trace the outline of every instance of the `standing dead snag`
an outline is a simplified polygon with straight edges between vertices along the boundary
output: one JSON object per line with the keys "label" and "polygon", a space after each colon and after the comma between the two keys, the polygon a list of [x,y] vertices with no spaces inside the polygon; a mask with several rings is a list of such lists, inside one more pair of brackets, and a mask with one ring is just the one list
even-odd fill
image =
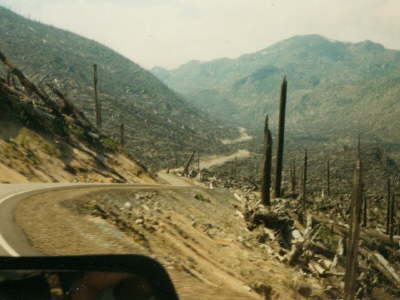
{"label": "standing dead snag", "polygon": [[359,157],[356,164],[353,175],[353,187],[351,204],[350,208],[349,225],[350,225],[347,244],[346,271],[344,281],[345,279],[344,298],[346,300],[355,300],[356,283],[358,268],[358,251],[360,232],[361,211],[362,201],[362,176],[361,161]]}
{"label": "standing dead snag", "polygon": [[280,197],[281,195],[282,174],[283,164],[284,141],[285,123],[286,102],[287,98],[287,82],[286,75],[283,79],[281,86],[280,102],[279,123],[278,135],[277,152],[276,168],[275,179],[275,183],[274,187],[275,191],[274,193],[275,197]]}
{"label": "standing dead snag", "polygon": [[189,168],[193,160],[195,155],[195,151],[194,150],[186,164],[184,169],[183,171],[183,175],[186,176],[189,174]]}
{"label": "standing dead snag", "polygon": [[386,222],[386,234],[389,235],[390,227],[390,223],[391,205],[391,181],[389,177],[387,180],[387,205]]}
{"label": "standing dead snag", "polygon": [[7,70],[7,77],[6,81],[7,85],[9,85],[10,87],[12,80],[11,79],[12,75],[10,70]]}
{"label": "standing dead snag", "polygon": [[270,195],[271,176],[272,158],[272,138],[271,133],[268,126],[268,114],[265,119],[264,136],[264,141],[265,145],[263,166],[262,173],[261,195],[262,201],[265,206],[271,206]]}
{"label": "standing dead snag", "polygon": [[291,164],[290,171],[291,190],[291,193],[294,195],[296,192],[296,183],[297,185],[296,178],[296,163],[294,159],[293,159]]}
{"label": "standing dead snag", "polygon": [[363,221],[362,223],[363,227],[367,227],[368,223],[368,199],[366,193],[365,185],[363,183],[362,185],[362,192],[363,210]]}
{"label": "standing dead snag", "polygon": [[99,131],[101,131],[102,125],[101,106],[101,104],[98,98],[98,83],[97,68],[97,64],[95,64],[93,65],[94,75],[94,98],[95,102],[96,118],[96,124]]}
{"label": "standing dead snag", "polygon": [[302,182],[302,195],[301,197],[303,214],[306,210],[306,206],[307,196],[306,198],[307,192],[307,185],[306,187],[307,181],[307,176],[308,162],[308,158],[307,149],[305,149],[304,158]]}
{"label": "standing dead snag", "polygon": [[390,241],[393,242],[393,239],[395,227],[395,193],[393,193],[391,197],[390,207],[389,222],[389,233]]}
{"label": "standing dead snag", "polygon": [[201,152],[197,151],[197,164],[198,174],[200,174],[200,153]]}
{"label": "standing dead snag", "polygon": [[330,161],[328,158],[327,163],[327,196],[329,199],[330,195]]}

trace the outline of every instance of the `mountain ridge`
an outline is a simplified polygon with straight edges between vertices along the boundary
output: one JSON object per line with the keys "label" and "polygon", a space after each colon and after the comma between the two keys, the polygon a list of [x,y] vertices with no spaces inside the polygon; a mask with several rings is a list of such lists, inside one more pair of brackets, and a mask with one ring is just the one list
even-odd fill
{"label": "mountain ridge", "polygon": [[[288,98],[288,131],[294,135],[329,136],[336,138],[346,135],[354,135],[358,132],[364,132],[375,139],[394,140],[394,131],[381,133],[381,128],[400,128],[400,124],[395,117],[394,112],[400,112],[400,108],[397,104],[397,86],[390,82],[396,82],[400,77],[400,51],[385,48],[380,44],[368,40],[354,43],[335,41],[316,35],[294,36],[251,54],[246,54],[231,60],[215,60],[194,65],[187,65],[170,72],[163,80],[170,87],[183,95],[201,109],[216,115],[224,115],[224,110],[219,99],[230,102],[228,111],[236,110],[235,114],[225,114],[225,119],[233,119],[248,127],[259,127],[267,112],[273,121],[277,119],[279,88],[283,76],[287,75],[289,83]],[[394,111],[386,108],[393,105]],[[381,122],[379,115],[385,116]],[[369,117],[370,125],[365,121]],[[371,111],[375,111],[375,115],[371,115]],[[363,104],[368,103],[369,109]]]}
{"label": "mountain ridge", "polygon": [[148,71],[111,49],[97,42],[64,30],[29,20],[18,15],[7,9],[0,7],[0,26],[1,50],[37,84],[56,83],[59,89],[67,92],[67,96],[94,122],[93,80],[92,75],[93,64],[98,64],[99,92],[103,107],[104,129],[108,134],[118,136],[120,123],[125,123],[127,147],[131,154],[147,165],[155,167],[165,167],[175,161],[175,153],[186,155],[194,148],[200,148],[203,153],[213,153],[222,151],[223,146],[220,140],[227,135],[235,134],[234,130],[224,127],[222,123],[211,118],[205,113],[200,111],[192,104],[188,103]]}

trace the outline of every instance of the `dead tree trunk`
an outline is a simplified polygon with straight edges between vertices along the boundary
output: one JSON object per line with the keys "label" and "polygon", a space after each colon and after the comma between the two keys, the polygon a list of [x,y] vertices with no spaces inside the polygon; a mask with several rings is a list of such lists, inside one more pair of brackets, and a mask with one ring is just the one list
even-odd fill
{"label": "dead tree trunk", "polygon": [[368,223],[368,199],[366,193],[365,186],[363,183],[362,188],[362,192],[363,210],[363,221],[362,223],[363,227],[367,227]]}
{"label": "dead tree trunk", "polygon": [[[397,216],[396,211],[397,206],[395,193],[393,193],[392,206],[392,230],[393,236],[396,232],[396,220]],[[400,236],[400,233],[398,233],[399,234]]]}
{"label": "dead tree trunk", "polygon": [[380,271],[381,274],[385,276],[385,278],[395,286],[400,289],[400,277],[396,272],[396,271],[390,263],[379,253],[375,251],[371,254],[369,253],[370,258],[371,256],[371,261],[373,265],[376,269]]}
{"label": "dead tree trunk", "polygon": [[307,149],[305,149],[304,158],[302,182],[302,198],[301,196],[302,203],[302,207],[303,213],[304,215],[306,210],[307,192],[307,182],[308,156]]}
{"label": "dead tree trunk", "polygon": [[274,193],[275,197],[280,197],[281,195],[282,174],[283,164],[284,140],[285,124],[286,103],[287,97],[287,81],[285,76],[282,82],[281,86],[280,103],[279,124],[278,135],[277,152],[275,180],[275,184],[274,187],[275,191]]}
{"label": "dead tree trunk", "polygon": [[389,233],[390,241],[393,242],[393,239],[395,227],[395,193],[393,193],[391,197],[390,207],[389,222]]}
{"label": "dead tree trunk", "polygon": [[178,155],[179,154],[175,153],[175,168],[178,168]]}
{"label": "dead tree trunk", "polygon": [[101,105],[101,104],[98,98],[98,83],[97,68],[97,64],[94,64],[93,67],[93,72],[94,70],[93,76],[94,74],[94,98],[95,102],[96,118],[96,124],[99,131],[101,131],[102,127]]}
{"label": "dead tree trunk", "polygon": [[330,161],[328,158],[327,163],[327,196],[329,199],[330,195]]}
{"label": "dead tree trunk", "polygon": [[386,222],[386,234],[389,235],[390,227],[390,223],[391,205],[391,181],[389,177],[387,180],[387,205]]}
{"label": "dead tree trunk", "polygon": [[352,199],[351,203],[349,220],[350,226],[348,235],[347,248],[346,266],[344,294],[344,300],[354,300],[356,291],[356,283],[358,268],[358,250],[360,234],[361,209],[362,203],[362,177],[361,162],[358,158],[354,171],[353,176],[353,186]]}
{"label": "dead tree trunk", "polygon": [[47,85],[57,97],[63,101],[63,106],[61,110],[63,114],[71,115],[75,117],[76,121],[79,125],[87,130],[93,131],[94,128],[91,123],[86,117],[84,113],[76,107],[75,106],[61,91],[57,89],[55,85],[48,83]]}
{"label": "dead tree trunk", "polygon": [[123,148],[125,145],[125,129],[124,124],[121,124],[120,127],[120,143]]}
{"label": "dead tree trunk", "polygon": [[10,82],[11,86],[15,88],[16,89],[18,89],[17,82],[16,77],[15,79],[15,75],[14,77],[12,73],[11,72]]}
{"label": "dead tree trunk", "polygon": [[197,151],[197,164],[198,174],[200,174],[200,153],[201,152]]}
{"label": "dead tree trunk", "polygon": [[292,160],[291,171],[291,190],[292,194],[295,194],[296,192],[296,183],[297,185],[296,179],[297,181],[296,176],[296,163],[294,159]]}
{"label": "dead tree trunk", "polygon": [[7,85],[9,85],[10,86],[12,82],[11,77],[12,75],[10,70],[8,70],[7,73],[7,77],[6,81]]}
{"label": "dead tree trunk", "polygon": [[271,133],[268,126],[268,114],[265,119],[264,134],[264,155],[262,173],[261,195],[262,201],[265,206],[271,206],[270,195],[271,178],[272,156],[272,138]]}
{"label": "dead tree trunk", "polygon": [[195,152],[194,150],[186,164],[184,169],[183,171],[183,175],[186,176],[189,174],[189,168],[194,158]]}
{"label": "dead tree trunk", "polygon": [[236,156],[234,159],[234,167],[232,171],[234,172],[232,173],[234,178],[238,177],[237,176],[238,164],[237,165],[238,160]]}
{"label": "dead tree trunk", "polygon": [[29,80],[25,76],[22,71],[17,68],[8,60],[4,54],[0,50],[0,60],[8,67],[11,74],[11,81],[16,89],[16,85],[15,78],[16,76],[23,87],[24,87],[28,94],[32,94],[33,93],[37,95],[45,104],[49,106],[58,117],[62,117],[62,116],[59,110],[60,109],[58,105],[44,93],[34,84]]}

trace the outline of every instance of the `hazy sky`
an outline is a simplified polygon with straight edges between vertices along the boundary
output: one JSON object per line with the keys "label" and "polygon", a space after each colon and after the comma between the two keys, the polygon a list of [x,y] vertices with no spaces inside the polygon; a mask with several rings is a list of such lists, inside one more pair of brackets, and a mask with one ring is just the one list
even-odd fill
{"label": "hazy sky", "polygon": [[103,43],[128,57],[147,68],[157,65],[172,68],[193,59],[206,60],[222,57],[236,57],[247,52],[254,52],[293,35],[317,33],[333,39],[348,41],[359,41],[367,39],[382,43],[389,48],[400,49],[400,0],[107,0],[0,0],[0,5],[4,5],[33,19],[75,32]]}

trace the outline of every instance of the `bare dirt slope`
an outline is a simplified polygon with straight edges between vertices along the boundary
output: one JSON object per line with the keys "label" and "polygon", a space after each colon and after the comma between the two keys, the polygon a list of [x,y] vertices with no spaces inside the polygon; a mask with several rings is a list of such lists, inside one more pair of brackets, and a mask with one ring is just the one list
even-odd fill
{"label": "bare dirt slope", "polygon": [[119,152],[98,152],[94,149],[77,140],[72,144],[59,139],[36,132],[24,126],[17,121],[1,116],[0,121],[0,163],[0,183],[54,182],[122,182],[155,183],[154,179],[138,164]]}
{"label": "bare dirt slope", "polygon": [[122,146],[107,136],[99,126],[94,127],[81,110],[75,107],[74,103],[67,98],[57,85],[50,83],[37,85],[28,79],[23,72],[11,63],[4,54],[0,52],[0,60],[6,68],[0,67],[0,151],[0,183],[45,182],[76,182],[155,183],[149,173],[139,164],[128,156]]}
{"label": "bare dirt slope", "polygon": [[268,255],[246,229],[243,219],[236,209],[240,204],[234,197],[225,191],[203,189],[194,187],[186,188],[176,188],[164,186],[159,188],[146,188],[113,190],[105,189],[90,193],[86,190],[62,192],[51,192],[24,200],[19,206],[16,212],[16,220],[26,233],[33,245],[42,252],[49,255],[64,254],[109,253],[141,253],[153,256],[164,264],[171,275],[182,299],[265,299],[253,291],[255,287],[264,285],[272,287],[272,299],[324,299],[319,283],[314,279],[293,271]]}

